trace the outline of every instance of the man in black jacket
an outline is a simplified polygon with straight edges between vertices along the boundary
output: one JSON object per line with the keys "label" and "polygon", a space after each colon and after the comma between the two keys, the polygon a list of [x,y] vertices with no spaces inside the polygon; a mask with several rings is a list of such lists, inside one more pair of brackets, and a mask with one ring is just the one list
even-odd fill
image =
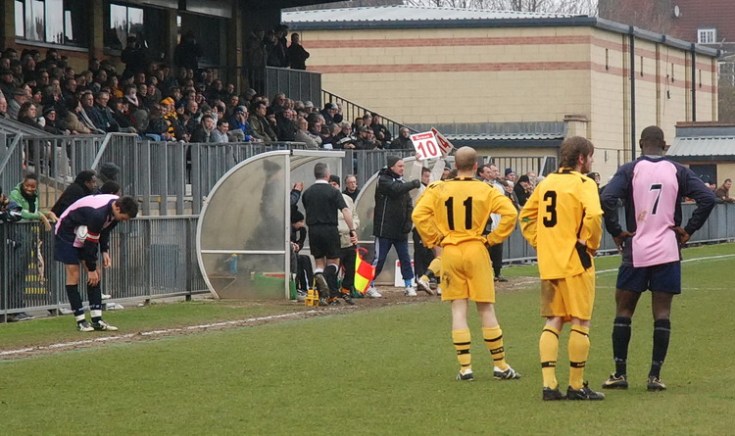
{"label": "man in black jacket", "polygon": [[84,170],[78,173],[73,183],[66,188],[54,205],[51,210],[59,218],[69,206],[81,198],[96,193],[97,189],[97,180],[95,171],[91,170]]}
{"label": "man in black jacket", "polygon": [[[412,210],[412,203],[409,192],[421,186],[419,179],[404,183],[403,178],[405,167],[404,161],[400,157],[391,155],[387,157],[387,166],[379,172],[378,185],[375,192],[375,204],[373,228],[373,234],[375,238],[375,258],[373,263],[376,267],[376,277],[380,274],[391,246],[395,247],[400,263],[402,276],[404,280],[406,296],[416,296],[416,291],[412,285],[414,277],[408,246],[408,236],[412,226],[411,216]],[[372,284],[366,294],[372,298],[378,298],[382,296]]]}

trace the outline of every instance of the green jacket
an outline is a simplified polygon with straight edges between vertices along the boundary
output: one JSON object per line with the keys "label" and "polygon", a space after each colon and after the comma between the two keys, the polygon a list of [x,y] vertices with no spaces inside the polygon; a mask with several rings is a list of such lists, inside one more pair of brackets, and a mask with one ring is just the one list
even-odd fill
{"label": "green jacket", "polygon": [[35,207],[33,211],[30,210],[30,206],[28,201],[22,194],[22,183],[20,183],[15,187],[14,187],[10,193],[10,198],[18,204],[22,209],[21,216],[23,220],[32,220],[36,221],[40,220],[41,214],[39,207],[39,200],[37,192],[35,195],[36,199],[35,203]]}

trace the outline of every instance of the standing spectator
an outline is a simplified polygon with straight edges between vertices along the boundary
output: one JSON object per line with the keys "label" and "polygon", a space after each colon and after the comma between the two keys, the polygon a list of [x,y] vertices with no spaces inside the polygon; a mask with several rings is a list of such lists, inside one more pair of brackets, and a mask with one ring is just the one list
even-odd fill
{"label": "standing spectator", "polygon": [[96,193],[97,189],[97,180],[95,171],[91,170],[84,170],[78,173],[73,183],[68,186],[63,192],[54,205],[51,210],[57,217],[62,215],[65,210],[72,204],[83,197]]}
{"label": "standing spectator", "polygon": [[192,30],[188,30],[183,36],[180,42],[175,48],[174,55],[174,63],[177,67],[185,69],[190,69],[196,72],[199,68],[199,59],[203,54],[202,48],[197,42]]}
{"label": "standing spectator", "polygon": [[357,236],[352,218],[352,214],[340,192],[329,185],[330,171],[325,163],[316,163],[314,169],[315,183],[302,193],[302,200],[306,213],[306,222],[309,228],[310,249],[315,261],[314,277],[316,286],[320,295],[320,304],[336,304],[341,295],[338,283],[338,275],[340,251],[340,241],[337,212],[341,211],[347,224],[351,243],[357,244]]}
{"label": "standing spectator", "polygon": [[[117,327],[107,324],[102,318],[102,296],[100,276],[97,270],[97,263],[100,251],[103,259],[102,265],[105,269],[111,266],[111,258],[109,254],[109,240],[111,230],[120,222],[135,218],[138,212],[137,202],[132,197],[119,197],[115,195],[104,194],[85,197],[75,202],[62,214],[56,226],[54,253],[55,259],[65,265],[67,295],[74,315],[78,331],[85,332],[96,330],[103,331],[117,331]],[[80,275],[80,264],[84,264],[87,271],[89,305],[92,324],[87,323],[81,297],[78,290]]]}
{"label": "standing spectator", "polygon": [[[486,164],[478,169],[478,177],[483,181],[496,189],[500,193],[505,195],[505,191],[504,187],[499,180],[499,171],[496,165],[492,164]],[[502,242],[489,246],[488,248],[494,273],[494,281],[499,282],[507,282],[506,278],[502,276],[501,272],[502,268],[503,247],[503,243]],[[499,224],[501,217],[497,214],[491,214],[488,231],[493,232]]]}
{"label": "standing spectator", "polygon": [[[414,278],[410,255],[408,249],[408,235],[412,227],[411,216],[412,204],[409,192],[421,186],[419,179],[404,183],[403,176],[406,167],[404,162],[399,156],[389,155],[387,159],[387,165],[379,172],[378,183],[375,192],[375,203],[373,227],[373,234],[375,238],[375,257],[373,263],[376,267],[375,278],[381,273],[390,248],[395,247],[400,263],[401,272],[405,287],[404,295],[412,297],[416,295],[416,291],[412,284]],[[373,282],[366,293],[370,298],[379,298],[383,296],[375,288]]]}
{"label": "standing spectator", "polygon": [[139,73],[144,73],[148,63],[145,50],[135,35],[128,35],[126,47],[121,54],[121,61],[126,64],[125,70],[123,71],[122,78],[124,80],[133,76]]}
{"label": "standing spectator", "polygon": [[[24,307],[24,301],[27,271],[31,257],[36,254],[37,240],[37,234],[28,227],[22,226],[15,229],[20,231],[10,237],[15,249],[13,263],[15,270],[10,273],[8,294],[16,293],[19,307]],[[53,212],[40,210],[38,191],[38,177],[34,174],[27,174],[22,181],[10,193],[10,200],[19,206],[22,220],[27,221],[40,221],[46,231],[51,231],[51,223],[56,222],[57,218]],[[24,311],[15,315],[15,321],[25,320],[31,318]]]}
{"label": "standing spectator", "polygon": [[729,178],[724,181],[723,185],[715,190],[715,196],[718,201],[726,203],[734,203],[735,199],[731,198],[729,195],[729,190],[732,186],[732,182]]}
{"label": "standing spectator", "polygon": [[[338,215],[338,226],[340,237],[340,262],[343,272],[343,277],[341,283],[341,296],[347,304],[354,305],[351,296],[354,284],[356,254],[357,244],[352,242],[350,228],[347,224],[343,214]],[[351,210],[353,224],[355,229],[360,225],[360,223],[353,200],[348,196],[342,194],[344,200],[347,206]],[[335,175],[330,175],[329,184],[339,191],[340,189],[340,181],[339,177]]]}
{"label": "standing spectator", "polygon": [[580,137],[569,137],[560,146],[560,167],[558,172],[549,175],[536,189],[521,212],[520,217],[523,236],[537,252],[541,286],[541,313],[546,319],[539,343],[543,382],[542,399],[546,401],[565,399],[559,389],[556,373],[559,339],[564,323],[571,322],[571,328],[568,344],[570,366],[569,375],[569,385],[566,396],[567,400],[604,400],[604,394],[591,390],[584,380],[584,371],[590,348],[589,333],[595,294],[595,271],[593,257],[600,244],[602,233],[601,225],[602,211],[596,186],[584,175],[590,171],[593,161],[594,146],[588,139]]}
{"label": "standing spectator", "polygon": [[306,70],[305,60],[310,56],[309,52],[305,50],[302,46],[300,42],[300,35],[295,32],[291,34],[291,43],[287,50],[287,56],[290,68],[300,70]]}
{"label": "standing spectator", "polygon": [[[469,301],[474,301],[481,319],[484,342],[493,360],[494,366],[493,372],[494,378],[504,380],[519,379],[520,375],[505,361],[503,333],[495,314],[495,292],[490,278],[492,273],[485,245],[498,243],[509,236],[513,229],[517,213],[508,200],[491,187],[473,178],[477,167],[477,155],[475,150],[469,147],[462,147],[456,151],[455,160],[458,177],[449,181],[432,183],[419,200],[413,215],[418,230],[427,248],[442,247],[442,301],[452,301],[452,339],[460,366],[457,380],[474,380],[470,351],[471,337],[467,316]],[[498,230],[485,237],[484,232],[486,223],[491,213],[499,213],[502,217]]]}
{"label": "standing spectator", "polygon": [[[652,291],[652,308],[654,323],[652,361],[648,375],[647,390],[652,391],[666,390],[666,385],[660,380],[660,372],[667,353],[671,331],[670,314],[673,297],[681,292],[681,247],[687,243],[693,233],[703,226],[715,203],[715,196],[691,170],[663,157],[667,148],[662,129],[656,126],[650,126],[643,129],[639,143],[642,154],[638,159],[622,166],[603,190],[602,203],[605,213],[605,225],[622,254],[622,261],[618,274],[615,299],[617,305],[612,335],[615,372],[603,383],[603,388],[627,388],[627,362],[628,346],[631,335],[631,321],[641,294],[647,290]],[[681,199],[685,196],[694,199],[697,205],[686,225],[682,227]],[[619,199],[625,203],[626,231],[618,222],[617,204]]]}
{"label": "standing spectator", "polygon": [[345,188],[343,194],[348,196],[355,202],[360,192],[360,189],[358,188],[358,184],[356,176],[352,174],[345,176]]}
{"label": "standing spectator", "polygon": [[518,179],[517,184],[513,188],[514,193],[518,203],[519,208],[522,208],[533,191],[533,188],[527,175],[521,175]]}

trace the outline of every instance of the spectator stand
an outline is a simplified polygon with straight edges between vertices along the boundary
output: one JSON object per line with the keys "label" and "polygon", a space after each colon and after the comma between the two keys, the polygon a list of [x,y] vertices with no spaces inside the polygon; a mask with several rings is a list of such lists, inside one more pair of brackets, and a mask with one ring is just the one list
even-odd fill
{"label": "spectator stand", "polygon": [[237,164],[221,178],[213,188],[202,209],[196,232],[196,250],[198,262],[207,286],[215,297],[226,299],[274,299],[289,298],[290,266],[290,192],[294,182],[306,182],[305,190],[314,181],[313,168],[316,162],[325,162],[340,176],[340,161],[345,155],[340,151],[282,150],[262,153]]}
{"label": "spectator stand", "polygon": [[[366,113],[372,113],[373,111],[362,106],[356,104],[344,98],[325,90],[322,90],[322,98],[325,103],[334,103],[338,105],[342,108],[342,114],[345,121],[351,123],[357,118],[362,116]],[[407,127],[413,134],[416,130],[384,116],[381,114],[382,123],[395,139],[399,134],[399,129],[402,127]]]}

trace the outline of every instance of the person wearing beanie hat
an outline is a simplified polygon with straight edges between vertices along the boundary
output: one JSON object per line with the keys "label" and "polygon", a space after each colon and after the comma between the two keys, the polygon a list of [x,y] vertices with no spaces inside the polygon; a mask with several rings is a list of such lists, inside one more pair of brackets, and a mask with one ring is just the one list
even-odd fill
{"label": "person wearing beanie hat", "polygon": [[[375,203],[373,229],[373,234],[375,238],[375,249],[376,255],[373,263],[376,268],[375,277],[379,276],[383,268],[390,248],[394,246],[401,264],[401,272],[405,287],[405,295],[412,297],[417,295],[413,283],[414,275],[408,248],[408,235],[412,227],[411,214],[413,209],[410,191],[420,187],[420,180],[414,180],[410,182],[404,182],[403,177],[405,165],[401,157],[394,155],[389,155],[386,159],[387,166],[379,172],[378,184],[375,193]],[[366,294],[373,299],[382,297],[372,282]]]}

